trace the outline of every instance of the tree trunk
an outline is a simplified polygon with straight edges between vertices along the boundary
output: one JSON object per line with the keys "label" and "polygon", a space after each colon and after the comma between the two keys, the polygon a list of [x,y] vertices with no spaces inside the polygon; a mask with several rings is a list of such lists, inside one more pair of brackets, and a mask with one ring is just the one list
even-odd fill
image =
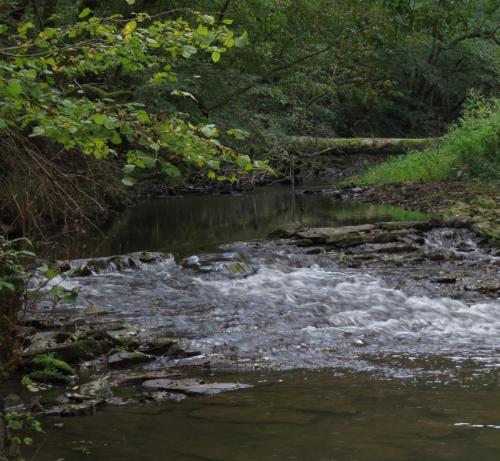
{"label": "tree trunk", "polygon": [[289,138],[288,151],[294,153],[298,156],[307,157],[338,155],[371,154],[401,154],[411,150],[423,150],[431,145],[437,138],[321,138],[302,136],[298,136]]}
{"label": "tree trunk", "polygon": [[24,289],[24,283],[18,280],[14,282],[16,287],[14,291],[4,290],[0,290],[0,381],[11,371],[15,364],[16,352],[17,348],[18,312],[20,311],[22,302],[21,299]]}

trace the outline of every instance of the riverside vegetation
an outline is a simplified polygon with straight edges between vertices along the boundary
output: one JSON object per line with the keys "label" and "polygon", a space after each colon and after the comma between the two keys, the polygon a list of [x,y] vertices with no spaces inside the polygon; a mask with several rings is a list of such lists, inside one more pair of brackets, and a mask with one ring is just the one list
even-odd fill
{"label": "riverside vegetation", "polygon": [[[321,264],[325,253],[337,259],[342,268],[400,266],[405,259],[435,270],[436,294],[456,297],[472,291],[479,301],[500,289],[494,282],[498,254],[490,244],[500,241],[500,7],[496,0],[378,0],[374,1],[224,0],[183,1],[167,0],[0,0],[0,374],[17,373],[29,393],[38,396],[28,404],[12,398],[0,403],[0,457],[19,458],[41,428],[33,414],[91,414],[103,403],[122,404],[127,396],[113,396],[113,387],[141,386],[135,401],[179,400],[188,395],[207,395],[249,386],[237,383],[215,383],[184,376],[183,367],[201,361],[201,367],[255,369],[259,363],[223,358],[188,362],[200,350],[189,348],[183,340],[148,330],[142,333],[120,317],[107,319],[96,304],[88,307],[82,320],[57,305],[77,300],[78,289],[71,279],[116,271],[139,270],[173,264],[166,254],[140,251],[120,257],[79,261],[38,260],[30,242],[54,241],[69,233],[98,232],[114,213],[145,197],[195,192],[231,192],[253,189],[255,185],[279,182],[297,184],[305,178],[332,177],[355,184],[338,184],[324,194],[345,199],[399,204],[442,217],[437,222],[381,223],[334,229],[288,229],[279,235],[306,259]],[[117,370],[156,362],[158,356],[176,361],[180,371],[137,370],[132,375],[121,370],[81,384],[80,389],[47,409],[37,400],[48,387],[86,381],[92,370],[82,370],[88,361]],[[237,249],[233,252],[189,258],[180,263],[182,270],[244,278],[257,271]],[[466,251],[452,249],[440,260],[428,240],[481,240],[483,247],[466,250],[479,256],[469,265],[486,277],[470,280],[461,265]],[[49,307],[61,315],[52,322],[44,314]]]}
{"label": "riverside vegetation", "polygon": [[[373,168],[353,180],[358,184],[366,186],[379,186],[364,193],[375,199],[397,203],[398,199],[390,196],[395,191],[383,187],[389,185],[406,184],[409,193],[414,193],[413,206],[427,211],[431,210],[449,218],[456,218],[472,224],[496,241],[500,241],[500,208],[499,204],[500,186],[500,99],[485,100],[477,97],[471,99],[465,109],[463,116],[436,145],[419,152],[414,151],[406,155],[397,157]],[[422,190],[429,183],[449,182],[450,180],[455,182],[447,194],[444,187],[439,193],[454,199],[447,203],[435,204],[440,201],[438,196],[429,203]],[[436,187],[431,185],[429,189],[432,194],[436,194]],[[419,186],[424,182],[424,187]]]}

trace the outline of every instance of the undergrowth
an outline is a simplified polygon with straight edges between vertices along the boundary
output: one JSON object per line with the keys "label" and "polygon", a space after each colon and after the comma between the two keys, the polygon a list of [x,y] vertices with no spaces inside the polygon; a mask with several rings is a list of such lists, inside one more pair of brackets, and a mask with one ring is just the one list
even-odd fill
{"label": "undergrowth", "polygon": [[413,151],[405,155],[393,158],[373,168],[360,177],[356,178],[355,182],[362,185],[376,185],[394,183],[426,181],[439,181],[451,179],[476,179],[500,183],[500,99],[487,100],[477,95],[472,97],[467,104],[463,116],[438,143],[423,151]]}

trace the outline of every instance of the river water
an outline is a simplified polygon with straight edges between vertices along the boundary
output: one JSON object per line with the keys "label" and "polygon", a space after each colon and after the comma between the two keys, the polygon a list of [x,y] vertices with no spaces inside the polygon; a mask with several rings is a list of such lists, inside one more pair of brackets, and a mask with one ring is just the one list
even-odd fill
{"label": "river water", "polygon": [[[218,354],[238,358],[252,364],[252,371],[233,372],[222,378],[255,385],[252,389],[173,403],[136,407],[107,407],[91,418],[63,420],[64,426],[49,430],[36,460],[289,460],[444,460],[497,459],[500,455],[500,412],[498,380],[500,337],[500,300],[490,296],[456,299],[405,281],[433,268],[401,267],[398,271],[345,268],[330,254],[304,252],[288,244],[264,239],[269,233],[281,225],[298,222],[311,226],[334,226],[393,220],[418,220],[426,216],[391,207],[339,202],[324,196],[298,195],[284,189],[269,189],[247,196],[211,196],[149,201],[122,214],[109,229],[106,237],[66,243],[60,253],[74,257],[101,256],[143,250],[172,252],[172,256],[144,267],[72,279],[81,286],[81,307],[94,303],[142,329],[156,329],[186,339],[193,351],[206,355]],[[442,232],[429,235],[426,245],[467,246],[467,258],[481,257],[481,252],[465,233],[448,239]],[[227,273],[225,264],[236,261],[246,266],[242,274]]]}

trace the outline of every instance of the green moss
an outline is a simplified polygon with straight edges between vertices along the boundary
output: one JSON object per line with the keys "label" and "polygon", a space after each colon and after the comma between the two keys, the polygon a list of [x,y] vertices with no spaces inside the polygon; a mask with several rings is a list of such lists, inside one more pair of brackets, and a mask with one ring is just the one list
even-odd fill
{"label": "green moss", "polygon": [[46,355],[43,355],[33,358],[32,363],[36,368],[41,369],[52,369],[57,371],[65,375],[72,375],[76,374],[75,370],[67,363],[64,361],[54,357],[51,353]]}

